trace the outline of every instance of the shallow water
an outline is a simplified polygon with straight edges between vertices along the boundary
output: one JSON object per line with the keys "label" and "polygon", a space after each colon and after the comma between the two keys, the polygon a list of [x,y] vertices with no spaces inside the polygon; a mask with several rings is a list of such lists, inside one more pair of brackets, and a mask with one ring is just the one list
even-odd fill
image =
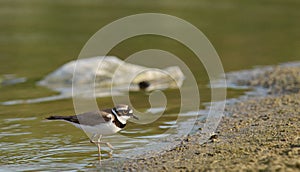
{"label": "shallow water", "polygon": [[[0,77],[6,74],[13,74],[17,77],[26,78],[26,82],[10,85],[0,85],[0,102],[18,99],[29,99],[56,95],[57,93],[36,85],[35,83],[51,72],[67,62],[76,59],[82,47],[92,34],[106,24],[122,17],[133,14],[145,12],[159,12],[177,16],[189,21],[203,31],[215,47],[219,54],[226,71],[240,70],[259,65],[277,64],[283,62],[299,60],[299,36],[300,24],[298,20],[300,16],[298,11],[300,4],[297,0],[282,1],[278,0],[265,0],[257,2],[250,1],[238,2],[231,0],[216,2],[191,0],[186,2],[160,1],[133,1],[129,2],[121,1],[96,1],[92,0],[71,2],[71,1],[50,1],[29,0],[25,1],[1,0],[0,5]],[[56,114],[63,115],[75,114],[72,99],[65,99],[40,103],[9,106],[0,106],[0,126],[1,130],[0,139],[0,169],[4,171],[10,170],[14,171],[73,170],[93,169],[98,168],[96,147],[89,142],[85,133],[70,125],[59,121],[52,122],[46,121],[45,117]],[[154,123],[143,125],[130,122],[126,128],[121,134],[127,137],[119,138],[117,134],[104,138],[112,143],[116,148],[114,152],[114,159],[109,159],[107,152],[103,151],[104,159],[113,160],[109,163],[121,164],[120,159],[128,156],[130,152],[142,152],[157,142],[156,138],[165,138],[164,131],[174,127],[171,137],[176,135],[176,131],[182,129],[186,123],[175,123],[180,107],[180,96],[178,90],[164,90],[168,102],[167,109],[162,117]],[[207,86],[208,82],[207,75],[202,64],[187,48],[176,42],[166,38],[151,36],[141,36],[124,41],[113,49],[110,53],[124,59],[133,53],[144,49],[155,48],[169,51],[181,58],[189,67],[195,76],[198,84],[201,98],[201,110],[205,109],[204,103],[210,101],[210,90]],[[149,95],[142,92],[131,92],[130,96],[131,102],[137,110],[144,112],[150,109]],[[228,89],[228,98],[237,97],[243,94],[244,90]],[[107,107],[111,107],[113,103],[110,97],[97,99],[98,103]],[[186,122],[197,117],[197,112],[186,112]],[[162,139],[162,143],[169,141]]]}

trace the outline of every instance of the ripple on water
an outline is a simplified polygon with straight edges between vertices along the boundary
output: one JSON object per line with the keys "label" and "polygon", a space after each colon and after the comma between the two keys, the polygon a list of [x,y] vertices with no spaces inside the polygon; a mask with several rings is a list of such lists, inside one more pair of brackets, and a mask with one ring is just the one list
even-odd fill
{"label": "ripple on water", "polygon": [[[3,119],[3,121],[1,125],[1,128],[2,132],[0,134],[0,138],[8,137],[19,136],[28,135],[33,133],[25,130],[31,127],[29,125],[24,125],[24,121],[29,121],[36,120],[36,117],[31,117],[29,118],[9,118]],[[23,122],[20,122],[21,121]]]}
{"label": "ripple on water", "polygon": [[6,122],[10,123],[8,122],[22,121],[26,121],[35,120],[38,118],[34,117],[30,117],[26,118],[7,118],[2,121]]}

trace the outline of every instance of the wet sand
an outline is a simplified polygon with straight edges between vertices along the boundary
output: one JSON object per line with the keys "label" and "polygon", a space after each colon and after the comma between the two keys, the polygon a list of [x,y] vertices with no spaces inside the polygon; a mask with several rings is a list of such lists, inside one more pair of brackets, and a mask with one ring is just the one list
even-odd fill
{"label": "wet sand", "polygon": [[234,104],[227,105],[225,110],[227,115],[224,116],[214,136],[208,141],[202,145],[197,144],[197,139],[200,138],[200,132],[182,139],[184,140],[173,149],[151,155],[148,159],[141,156],[136,159],[125,162],[122,168],[127,171],[190,171],[194,170],[207,171],[288,171],[300,171],[300,78],[300,66],[277,66],[261,72],[251,75],[247,74],[249,78],[235,79],[236,85],[246,85],[252,87],[264,87],[267,91],[267,95],[262,97],[252,97]]}

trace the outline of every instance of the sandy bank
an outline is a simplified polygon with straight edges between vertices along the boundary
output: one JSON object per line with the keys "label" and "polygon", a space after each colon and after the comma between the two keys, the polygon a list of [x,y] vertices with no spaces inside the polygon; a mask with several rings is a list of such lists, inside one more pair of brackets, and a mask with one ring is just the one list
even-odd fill
{"label": "sandy bank", "polygon": [[202,145],[196,144],[195,140],[199,137],[199,133],[183,139],[184,141],[174,149],[152,155],[152,157],[148,158],[139,157],[138,159],[127,161],[123,166],[123,170],[127,170],[168,171],[184,171],[189,170],[214,171],[227,170],[231,171],[250,170],[256,171],[260,170],[264,171],[268,170],[275,171],[300,171],[300,165],[300,91],[300,66],[278,66],[268,68],[268,70],[251,75],[246,79],[243,77],[235,79],[236,84],[255,87],[259,86],[268,90],[268,96],[257,98],[253,98],[227,106],[225,111],[228,116],[224,116],[216,132],[217,135],[208,142]]}

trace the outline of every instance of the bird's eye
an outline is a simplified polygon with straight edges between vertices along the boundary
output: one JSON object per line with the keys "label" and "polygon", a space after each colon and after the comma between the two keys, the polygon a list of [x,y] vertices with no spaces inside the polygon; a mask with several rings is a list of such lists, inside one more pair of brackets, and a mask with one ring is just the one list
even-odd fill
{"label": "bird's eye", "polygon": [[128,111],[123,111],[123,114],[128,114]]}

